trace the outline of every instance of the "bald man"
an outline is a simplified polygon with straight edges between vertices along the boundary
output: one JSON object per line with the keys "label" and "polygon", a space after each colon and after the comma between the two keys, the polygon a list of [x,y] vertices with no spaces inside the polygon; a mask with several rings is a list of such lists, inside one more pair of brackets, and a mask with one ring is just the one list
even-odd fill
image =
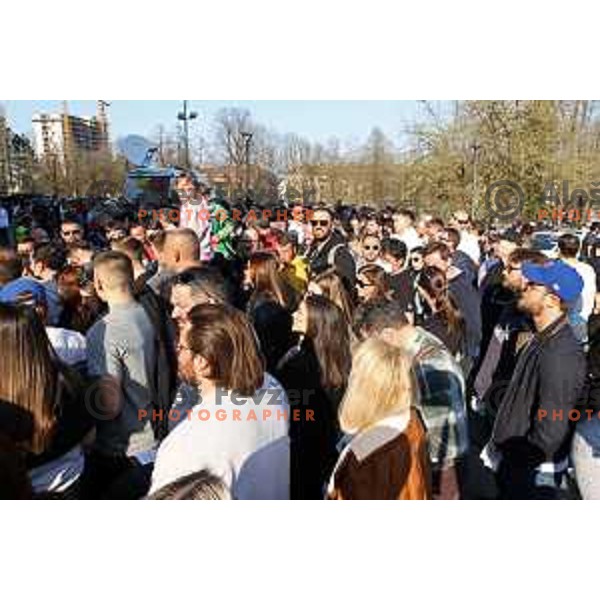
{"label": "bald man", "polygon": [[184,228],[180,229],[167,230],[164,234],[158,254],[159,266],[158,272],[147,281],[148,285],[165,300],[169,301],[171,293],[171,282],[174,276],[189,268],[201,266],[200,253],[200,242],[195,232],[191,229]]}
{"label": "bald man", "polygon": [[156,333],[143,306],[135,300],[133,293],[133,269],[131,261],[125,254],[115,251],[106,251],[94,257],[94,286],[99,297],[108,304],[109,312],[91,327],[87,335],[88,357],[87,364],[90,375],[97,377],[99,382],[96,393],[86,396],[86,407],[97,418],[97,435],[90,464],[93,474],[88,477],[94,491],[88,494],[94,497],[100,494],[135,463],[131,458],[145,456],[153,448],[155,439],[150,417],[140,418],[139,414],[151,415],[156,399],[155,383],[157,372]]}

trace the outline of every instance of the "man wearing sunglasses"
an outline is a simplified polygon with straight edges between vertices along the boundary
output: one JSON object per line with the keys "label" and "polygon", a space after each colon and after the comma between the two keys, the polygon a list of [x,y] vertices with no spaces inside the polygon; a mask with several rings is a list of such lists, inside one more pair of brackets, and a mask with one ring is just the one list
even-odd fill
{"label": "man wearing sunglasses", "polygon": [[361,241],[361,247],[360,249],[361,255],[358,262],[358,269],[363,266],[368,265],[376,265],[382,267],[388,272],[390,271],[390,266],[382,258],[382,243],[379,236],[370,234],[365,234]]}
{"label": "man wearing sunglasses", "polygon": [[573,425],[568,416],[579,400],[583,388],[586,366],[582,347],[577,341],[567,318],[567,306],[577,299],[583,287],[583,280],[574,269],[560,261],[549,261],[542,265],[524,261],[521,268],[524,285],[519,302],[519,308],[531,316],[535,329],[535,335],[522,349],[496,416],[490,442],[481,454],[485,463],[496,471],[501,497],[516,499],[558,499],[566,496],[566,474],[573,431]]}
{"label": "man wearing sunglasses", "polygon": [[312,274],[317,275],[334,266],[349,291],[354,294],[356,273],[356,266],[353,258],[342,235],[333,229],[333,214],[329,209],[321,207],[314,210],[311,221],[311,227],[313,239],[307,254]]}
{"label": "man wearing sunglasses", "polygon": [[467,254],[473,261],[476,265],[480,265],[481,254],[478,237],[472,233],[473,230],[472,223],[468,214],[464,211],[457,211],[454,215],[453,222],[454,220],[455,227],[460,233],[460,243],[457,248]]}

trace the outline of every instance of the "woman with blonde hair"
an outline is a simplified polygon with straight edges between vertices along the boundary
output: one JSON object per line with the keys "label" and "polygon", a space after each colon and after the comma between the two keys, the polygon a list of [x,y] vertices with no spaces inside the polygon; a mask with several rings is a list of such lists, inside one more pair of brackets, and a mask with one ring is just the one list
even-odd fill
{"label": "woman with blonde hair", "polygon": [[417,410],[413,408],[416,391],[409,360],[402,350],[376,338],[370,338],[356,348],[347,390],[341,406],[339,416],[342,429],[352,437],[342,452],[330,479],[327,495],[328,499],[431,499],[430,470],[425,429]]}

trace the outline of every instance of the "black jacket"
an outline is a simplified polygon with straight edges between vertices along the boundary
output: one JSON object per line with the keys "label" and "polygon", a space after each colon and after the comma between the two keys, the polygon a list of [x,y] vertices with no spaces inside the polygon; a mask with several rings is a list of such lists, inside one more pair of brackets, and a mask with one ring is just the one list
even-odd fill
{"label": "black jacket", "polygon": [[565,317],[560,319],[541,332],[536,334],[522,350],[497,415],[491,440],[503,452],[503,460],[516,467],[533,468],[544,462],[560,463],[568,456],[573,428],[567,414],[578,404],[583,388],[586,367],[583,349],[577,341]]}
{"label": "black jacket", "polygon": [[[156,338],[157,363],[159,367],[155,374],[156,404],[153,408],[167,412],[174,401],[177,383],[177,356],[175,346],[175,329],[168,310],[166,301],[152,290],[146,283],[146,279],[142,277],[137,280],[134,285],[134,292],[137,300],[143,307],[155,330]],[[160,441],[168,435],[168,419],[152,420],[153,429],[156,439]]]}
{"label": "black jacket", "polygon": [[273,374],[277,365],[287,351],[293,346],[295,339],[292,329],[293,319],[291,311],[281,305],[268,295],[256,294],[250,298],[246,312],[255,330],[266,364],[266,371]]}
{"label": "black jacket", "polygon": [[334,267],[344,282],[349,292],[354,293],[356,274],[356,267],[354,259],[348,248],[344,239],[338,232],[333,231],[330,237],[325,243],[313,244],[309,250],[307,256],[310,262],[311,274],[317,275],[332,267]]}
{"label": "black jacket", "polygon": [[305,338],[301,344],[289,352],[275,373],[288,395],[292,409],[299,408],[302,415],[307,410],[313,410],[313,420],[290,420],[290,447],[291,499],[322,499],[324,495],[324,487],[332,471],[337,459],[336,443],[341,436],[337,416],[337,410],[344,390],[327,390],[321,385],[319,363],[310,340]]}
{"label": "black jacket", "polygon": [[467,273],[461,272],[458,276],[449,281],[449,289],[465,321],[466,355],[476,360],[479,354],[482,337],[481,308],[481,299],[478,291],[469,280]]}

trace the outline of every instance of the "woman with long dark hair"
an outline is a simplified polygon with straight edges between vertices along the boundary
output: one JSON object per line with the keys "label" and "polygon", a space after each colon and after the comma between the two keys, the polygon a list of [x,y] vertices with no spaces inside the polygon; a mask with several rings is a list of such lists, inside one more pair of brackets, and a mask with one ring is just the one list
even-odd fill
{"label": "woman with long dark hair", "polygon": [[284,282],[279,271],[279,264],[275,255],[265,252],[259,252],[252,255],[249,260],[244,275],[244,282],[250,293],[250,297],[247,303],[246,311],[253,325],[259,339],[261,348],[266,360],[268,372],[273,372],[278,362],[288,349],[293,345],[292,328],[293,294]]}
{"label": "woman with long dark hair", "polygon": [[416,281],[416,288],[426,308],[421,326],[426,330],[438,337],[448,348],[451,353],[455,356],[461,355],[464,351],[465,335],[465,325],[463,317],[449,291],[446,276],[441,270],[435,267],[425,267],[418,275]]}
{"label": "woman with long dark hair", "polygon": [[[76,373],[60,363],[50,344],[43,325],[36,313],[28,307],[0,304],[0,338],[3,344],[3,355],[0,364],[0,399],[6,404],[12,405],[12,410],[30,416],[32,428],[26,438],[18,442],[27,454],[27,465],[34,493],[48,493],[70,496],[83,471],[84,463],[82,444],[94,430],[94,423],[86,407],[86,384]],[[0,415],[0,431],[10,430],[13,426],[3,411]]]}
{"label": "woman with long dark hair", "polygon": [[361,304],[369,303],[389,299],[391,299],[391,292],[388,275],[381,266],[373,264],[368,264],[358,269],[356,281],[358,298]]}
{"label": "woman with long dark hair", "polygon": [[308,295],[294,314],[294,331],[300,335],[300,343],[290,351],[281,361],[276,372],[277,377],[287,391],[291,406],[314,411],[314,421],[290,421],[291,455],[292,464],[291,475],[291,498],[316,499],[322,498],[324,485],[336,459],[336,444],[340,436],[337,418],[337,410],[346,387],[351,365],[350,339],[348,323],[342,312],[334,303],[323,296]]}

